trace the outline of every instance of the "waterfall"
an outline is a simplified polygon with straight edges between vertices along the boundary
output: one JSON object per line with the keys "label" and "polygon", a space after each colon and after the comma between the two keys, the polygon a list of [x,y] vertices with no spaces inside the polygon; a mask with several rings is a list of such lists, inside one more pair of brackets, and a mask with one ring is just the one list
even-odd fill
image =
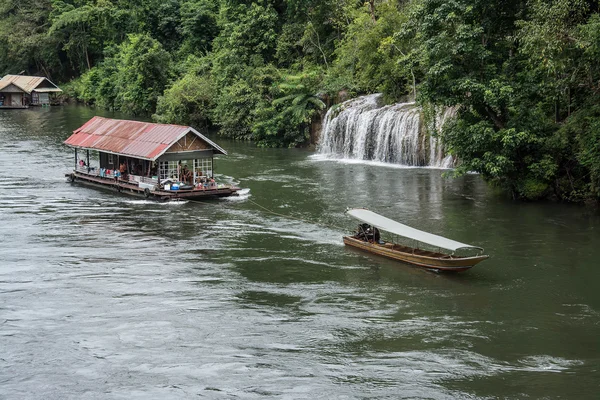
{"label": "waterfall", "polygon": [[[349,100],[329,109],[325,116],[318,150],[320,154],[339,158],[367,160],[412,166],[428,166],[446,168],[453,166],[453,157],[444,155],[443,147],[435,137],[426,133],[421,120],[421,110],[412,103],[401,103],[390,105],[382,105],[382,94],[373,94]],[[437,118],[441,125],[452,114],[447,110]]]}

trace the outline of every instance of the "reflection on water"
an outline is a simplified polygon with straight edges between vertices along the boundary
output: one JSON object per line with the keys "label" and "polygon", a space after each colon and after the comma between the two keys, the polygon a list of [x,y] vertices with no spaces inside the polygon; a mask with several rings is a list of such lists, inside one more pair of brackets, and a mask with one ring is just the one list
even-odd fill
{"label": "reflection on water", "polygon": [[[583,208],[563,205],[514,203],[492,194],[476,174],[448,181],[440,170],[395,168],[314,160],[308,150],[258,149],[246,143],[220,141],[231,155],[215,162],[219,179],[238,182],[245,189],[237,199],[201,202],[158,203],[65,183],[64,174],[72,164],[72,153],[61,144],[70,132],[98,112],[81,107],[1,111],[0,115],[0,211],[2,243],[0,250],[0,319],[2,384],[0,398],[153,398],[224,397],[351,398],[594,398],[598,392],[600,315],[599,272],[596,266],[600,250],[599,217]],[[493,257],[463,275],[439,275],[343,247],[340,237],[355,224],[344,216],[345,207],[365,206],[413,226],[484,247]],[[280,214],[270,214],[256,204]]]}

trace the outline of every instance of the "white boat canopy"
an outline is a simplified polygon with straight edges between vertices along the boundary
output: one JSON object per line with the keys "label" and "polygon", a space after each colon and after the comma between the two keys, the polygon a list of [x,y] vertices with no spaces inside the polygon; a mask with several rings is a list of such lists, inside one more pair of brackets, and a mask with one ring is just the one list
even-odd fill
{"label": "white boat canopy", "polygon": [[469,248],[483,250],[483,248],[462,243],[433,234],[419,230],[395,221],[366,209],[350,209],[345,212],[355,218],[379,229],[396,235],[408,238],[437,247],[453,251],[464,248]]}

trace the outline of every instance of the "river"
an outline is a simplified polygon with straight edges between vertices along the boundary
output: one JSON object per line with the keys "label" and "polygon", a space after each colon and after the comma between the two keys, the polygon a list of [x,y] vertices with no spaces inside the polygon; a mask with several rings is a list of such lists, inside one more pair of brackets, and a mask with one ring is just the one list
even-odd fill
{"label": "river", "polygon": [[[64,177],[73,164],[73,153],[61,143],[92,115],[112,116],[107,112],[72,106],[0,112],[0,398],[17,399],[343,398],[413,398],[440,399],[539,398],[596,399],[600,393],[600,216],[588,208],[564,204],[514,202],[489,188],[477,174],[447,180],[441,170],[322,160],[306,149],[260,149],[248,143],[214,139],[230,153],[216,161],[217,181],[233,180],[245,189],[241,197],[200,203],[159,203],[68,183]],[[343,247],[341,236],[355,226],[344,214],[345,207],[364,206],[416,227],[484,247],[491,258],[465,273],[454,275],[432,273]]]}

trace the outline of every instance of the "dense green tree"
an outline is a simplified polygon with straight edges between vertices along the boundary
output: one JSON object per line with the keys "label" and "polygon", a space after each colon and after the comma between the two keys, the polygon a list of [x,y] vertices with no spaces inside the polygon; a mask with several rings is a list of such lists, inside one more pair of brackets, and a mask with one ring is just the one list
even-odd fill
{"label": "dense green tree", "polygon": [[281,81],[273,85],[270,92],[274,99],[261,102],[255,110],[255,118],[252,128],[253,137],[259,145],[268,147],[295,146],[306,142],[309,137],[309,129],[311,121],[318,111],[325,108],[325,103],[316,95],[317,85],[321,80],[317,71],[297,75],[289,75],[281,77]]}
{"label": "dense green tree", "polygon": [[143,28],[149,35],[160,42],[165,49],[171,52],[175,51],[181,43],[181,36],[180,32],[181,20],[181,0],[148,0],[143,2],[140,8],[142,12],[140,21]]}
{"label": "dense green tree", "polygon": [[199,127],[207,127],[211,125],[211,115],[214,105],[214,99],[217,89],[214,84],[210,71],[210,62],[206,59],[199,59],[191,55],[190,58],[184,63],[186,72],[182,77],[177,80],[169,87],[165,90],[164,95],[158,98],[157,111],[153,117],[157,122],[178,124],[185,125],[191,125]]}
{"label": "dense green tree", "polygon": [[257,84],[265,80],[271,79],[268,66],[275,53],[276,41],[277,12],[269,2],[265,1],[257,3],[246,4],[233,1],[225,1],[221,7],[218,21],[221,34],[214,40],[213,66],[213,76],[220,89],[216,97],[213,121],[221,127],[221,134],[237,138],[251,139],[251,126],[253,122],[253,110],[264,96]]}
{"label": "dense green tree", "polygon": [[117,108],[140,114],[148,114],[155,110],[158,97],[162,94],[168,81],[171,64],[171,55],[162,47],[159,42],[147,35],[130,35],[127,41],[121,45],[117,57],[119,57],[117,82],[118,92],[115,102]]}
{"label": "dense green tree", "polygon": [[79,2],[68,2],[60,0],[51,0],[52,6],[50,17],[52,22],[48,32],[49,37],[61,44],[69,59],[73,70],[78,71],[89,70],[102,55],[105,47],[114,44],[122,35],[118,29],[129,16],[127,11],[117,8],[109,0],[100,0],[83,4]]}
{"label": "dense green tree", "polygon": [[181,26],[180,30],[183,43],[180,53],[186,54],[207,55],[212,49],[212,44],[215,38],[218,36],[219,30],[217,23],[218,13],[218,3],[210,0],[201,0],[199,1],[187,1],[182,4],[181,9]]}
{"label": "dense green tree", "polygon": [[420,44],[412,54],[419,57],[419,66],[423,77],[419,87],[421,101],[446,106],[459,106],[458,117],[445,128],[443,137],[450,150],[460,157],[462,164],[458,172],[477,171],[490,181],[507,189],[516,197],[537,198],[553,193],[565,198],[565,193],[560,189],[562,177],[580,167],[572,165],[574,138],[557,136],[558,125],[572,110],[572,101],[567,99],[564,116],[557,110],[562,92],[571,98],[569,79],[578,81],[574,59],[579,58],[576,53],[585,51],[586,45],[577,42],[575,33],[581,29],[577,25],[587,20],[589,13],[583,3],[568,0],[559,2],[536,2],[528,7],[520,2],[478,2],[423,0],[415,7],[409,25],[399,35],[411,38]]}
{"label": "dense green tree", "polygon": [[155,109],[158,98],[163,92],[169,80],[171,57],[158,41],[147,35],[138,35],[130,34],[125,42],[109,51],[104,61],[84,74],[76,86],[77,95],[85,101],[113,109],[129,112],[133,114],[151,114]]}
{"label": "dense green tree", "polygon": [[328,84],[332,90],[350,89],[359,92],[383,92],[391,101],[396,100],[409,92],[413,92],[412,85],[414,80],[410,72],[398,59],[404,54],[400,43],[394,40],[394,33],[406,22],[407,16],[402,7],[395,2],[383,1],[367,3],[357,9],[349,8],[347,14],[352,22],[347,26],[344,35],[335,52],[337,57],[333,65],[333,69],[328,79]]}
{"label": "dense green tree", "polygon": [[47,28],[49,24],[49,15],[52,8],[50,0],[0,0],[0,74],[7,73],[15,74],[24,71],[40,71],[51,78],[65,71],[61,63],[61,56],[60,49],[52,39],[47,37]]}

